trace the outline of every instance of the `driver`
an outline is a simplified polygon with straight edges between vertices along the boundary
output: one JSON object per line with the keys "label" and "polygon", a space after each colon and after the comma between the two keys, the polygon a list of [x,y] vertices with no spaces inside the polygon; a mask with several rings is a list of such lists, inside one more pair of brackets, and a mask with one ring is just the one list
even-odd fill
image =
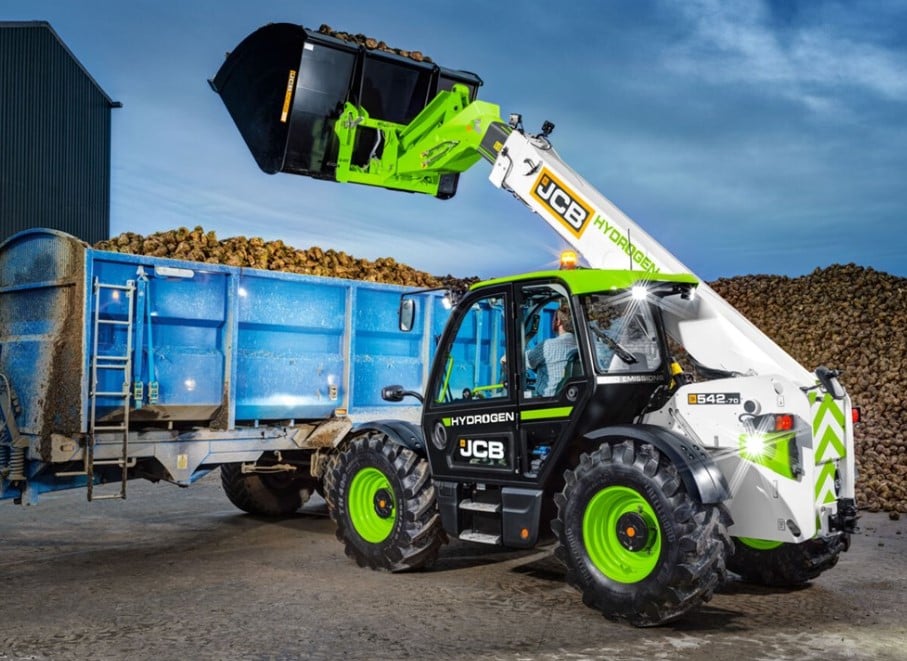
{"label": "driver", "polygon": [[549,397],[555,395],[560,379],[564,372],[568,362],[569,355],[577,350],[577,345],[573,330],[573,324],[569,308],[562,304],[556,311],[553,321],[553,328],[554,336],[540,343],[528,352],[526,358],[528,367],[536,371],[537,379],[535,387],[538,396]]}

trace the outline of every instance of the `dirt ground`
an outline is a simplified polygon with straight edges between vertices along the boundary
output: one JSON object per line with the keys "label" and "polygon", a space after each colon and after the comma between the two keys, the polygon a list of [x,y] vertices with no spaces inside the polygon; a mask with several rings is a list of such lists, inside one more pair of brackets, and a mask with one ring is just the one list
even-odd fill
{"label": "dirt ground", "polygon": [[300,515],[273,522],[240,513],[223,496],[216,473],[186,490],[164,484],[129,483],[128,500],[87,503],[82,490],[48,495],[34,508],[0,503],[0,659],[425,659],[706,659],[713,661],[728,659],[907,659],[907,517],[893,522],[886,514],[862,514],[861,532],[836,567],[806,587],[792,590],[767,589],[731,581],[708,605],[669,625],[649,630],[610,622],[582,604],[579,594],[564,584],[564,572],[547,547],[527,552],[504,551],[456,541],[444,548],[437,564],[429,571],[394,575],[362,569],[346,558],[321,501],[312,501]]}

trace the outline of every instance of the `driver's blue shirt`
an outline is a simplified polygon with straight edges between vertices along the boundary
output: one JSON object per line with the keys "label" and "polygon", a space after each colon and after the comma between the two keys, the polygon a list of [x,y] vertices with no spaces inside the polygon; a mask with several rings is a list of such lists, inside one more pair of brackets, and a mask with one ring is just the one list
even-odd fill
{"label": "driver's blue shirt", "polygon": [[535,388],[537,395],[547,397],[555,395],[559,383],[564,374],[568,361],[569,354],[576,351],[577,346],[575,336],[571,333],[564,333],[540,343],[528,352],[526,356],[528,367],[536,371],[537,379]]}

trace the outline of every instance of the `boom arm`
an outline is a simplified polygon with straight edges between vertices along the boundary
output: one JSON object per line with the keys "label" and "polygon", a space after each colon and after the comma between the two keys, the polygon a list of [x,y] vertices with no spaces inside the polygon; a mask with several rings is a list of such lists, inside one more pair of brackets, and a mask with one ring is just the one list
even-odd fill
{"label": "boom arm", "polygon": [[[441,175],[465,171],[483,157],[493,163],[489,179],[496,187],[507,190],[540,216],[594,268],[639,270],[642,279],[664,273],[694,273],[651,236],[562,161],[545,136],[530,136],[503,123],[497,106],[481,101],[469,102],[467,90],[456,84],[451,92],[442,92],[406,127],[370,119],[365,112],[348,103],[334,128],[341,145],[336,179],[436,195]],[[668,329],[697,361],[709,367],[743,374],[783,374],[801,386],[814,386],[816,378],[703,282],[698,288],[697,305],[685,315],[666,319]],[[356,165],[350,159],[360,128],[375,128],[383,138],[383,150],[374,149],[368,163]]]}
{"label": "boom arm", "polygon": [[[641,277],[656,277],[659,272],[695,274],[679,260],[561,160],[546,138],[527,136],[515,130],[508,138],[493,166],[490,179],[495,186],[509,190],[541,217],[594,268],[639,270]],[[743,374],[784,374],[800,386],[815,385],[815,377],[707,285],[703,281],[697,289],[697,304],[691,315],[667,319],[669,333],[677,337],[693,358],[706,366]]]}

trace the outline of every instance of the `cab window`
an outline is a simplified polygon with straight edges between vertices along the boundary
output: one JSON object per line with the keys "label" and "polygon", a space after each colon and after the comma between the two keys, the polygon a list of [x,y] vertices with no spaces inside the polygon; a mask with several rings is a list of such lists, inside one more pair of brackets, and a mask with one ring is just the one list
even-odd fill
{"label": "cab window", "polygon": [[433,394],[434,401],[442,404],[474,399],[506,398],[508,394],[505,380],[506,352],[505,296],[498,294],[476,300],[459,320],[455,335],[447,347],[443,371],[436,390]]}
{"label": "cab window", "polygon": [[581,298],[582,305],[594,354],[596,371],[603,374],[633,372],[650,372],[659,368],[663,364],[657,328],[651,307],[646,303],[634,299],[626,293],[589,295]]}
{"label": "cab window", "polygon": [[519,372],[522,376],[521,394],[524,399],[543,397],[556,397],[562,391],[567,380],[584,373],[578,350],[575,319],[570,308],[568,292],[558,284],[525,285],[521,291],[520,306],[521,324],[520,328],[521,352],[524,368]]}

